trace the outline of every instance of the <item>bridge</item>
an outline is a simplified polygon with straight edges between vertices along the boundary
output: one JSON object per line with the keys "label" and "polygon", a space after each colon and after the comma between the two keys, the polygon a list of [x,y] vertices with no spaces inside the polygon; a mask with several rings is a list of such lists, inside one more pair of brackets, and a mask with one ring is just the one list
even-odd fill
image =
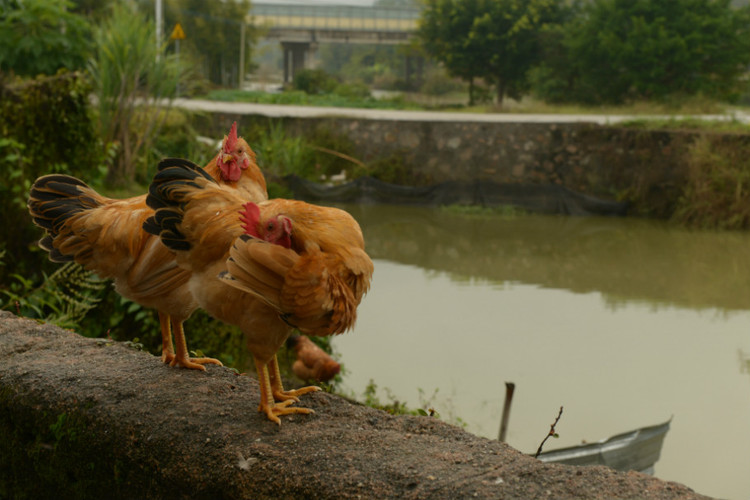
{"label": "bridge", "polygon": [[266,4],[253,2],[250,15],[255,26],[262,29],[266,39],[277,40],[281,43],[284,56],[284,81],[289,83],[300,69],[314,67],[315,63],[315,52],[319,43],[360,43],[397,44],[406,43],[415,35],[421,10],[412,8],[341,5],[280,4]]}

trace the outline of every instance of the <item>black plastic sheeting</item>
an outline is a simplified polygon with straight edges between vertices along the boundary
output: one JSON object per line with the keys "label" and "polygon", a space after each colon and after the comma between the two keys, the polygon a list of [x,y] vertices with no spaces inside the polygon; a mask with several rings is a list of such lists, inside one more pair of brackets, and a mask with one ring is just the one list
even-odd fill
{"label": "black plastic sheeting", "polygon": [[391,184],[369,177],[362,177],[348,183],[332,186],[323,185],[294,176],[287,176],[285,181],[294,194],[295,198],[311,202],[334,202],[364,204],[382,204],[423,206],[468,205],[493,207],[498,206],[514,206],[532,213],[578,215],[625,216],[628,207],[627,203],[604,200],[576,192],[561,186],[554,185],[518,184],[501,184],[485,181],[474,181],[470,182],[450,181],[430,186],[406,186]]}

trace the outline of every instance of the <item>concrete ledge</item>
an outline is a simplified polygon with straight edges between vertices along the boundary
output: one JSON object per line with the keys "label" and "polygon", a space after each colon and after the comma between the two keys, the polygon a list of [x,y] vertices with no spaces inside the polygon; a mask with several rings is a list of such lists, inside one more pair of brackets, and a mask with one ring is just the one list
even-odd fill
{"label": "concrete ledge", "polygon": [[704,498],[684,486],[637,473],[620,473],[604,467],[581,468],[544,464],[501,443],[479,438],[430,417],[395,417],[326,393],[306,395],[301,404],[317,411],[314,415],[284,418],[280,429],[257,413],[258,387],[255,378],[236,375],[231,369],[209,366],[205,373],[166,367],[158,358],[123,343],[84,338],[72,332],[0,311],[0,497],[5,498],[390,498],[527,498],[603,498],[682,499]]}

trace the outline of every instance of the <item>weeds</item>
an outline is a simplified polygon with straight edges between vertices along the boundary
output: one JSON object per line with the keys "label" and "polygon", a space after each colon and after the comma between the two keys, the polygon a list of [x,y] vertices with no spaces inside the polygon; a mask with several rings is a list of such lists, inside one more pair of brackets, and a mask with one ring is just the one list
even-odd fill
{"label": "weeds", "polygon": [[529,214],[524,209],[511,205],[488,206],[474,205],[442,205],[439,210],[447,213],[468,216],[492,216],[515,217]]}
{"label": "weeds", "polygon": [[750,229],[750,143],[738,147],[737,141],[728,141],[717,135],[700,135],[689,147],[686,155],[687,169],[687,176],[684,187],[673,216],[673,220],[689,227],[724,229]]}
{"label": "weeds", "polygon": [[389,388],[382,388],[386,395],[387,401],[383,401],[377,396],[378,388],[374,381],[371,379],[365,388],[362,401],[366,406],[385,411],[393,415],[414,415],[427,416],[440,418],[440,414],[434,409],[434,402],[437,396],[439,389],[437,389],[427,398],[423,389],[418,389],[420,404],[419,408],[409,408],[407,404],[398,400]]}
{"label": "weeds", "polygon": [[97,277],[94,273],[87,271],[77,264],[70,262],[60,267],[51,275],[45,279],[40,286],[34,287],[32,281],[17,274],[12,276],[17,280],[8,289],[0,291],[7,297],[7,301],[3,308],[15,306],[22,316],[41,319],[64,328],[76,329],[87,313],[97,305],[101,299],[101,293],[105,286],[105,282]]}
{"label": "weeds", "polygon": [[727,119],[705,119],[698,117],[689,117],[685,118],[673,117],[666,118],[643,118],[625,121],[619,124],[625,127],[646,130],[669,130],[692,131],[707,131],[719,133],[750,133],[750,125],[732,117]]}

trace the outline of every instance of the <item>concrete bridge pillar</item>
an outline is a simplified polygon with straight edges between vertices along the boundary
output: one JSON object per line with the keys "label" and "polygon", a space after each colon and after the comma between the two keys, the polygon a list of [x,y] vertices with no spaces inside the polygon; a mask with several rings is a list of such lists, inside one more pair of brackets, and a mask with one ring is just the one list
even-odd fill
{"label": "concrete bridge pillar", "polygon": [[315,57],[317,47],[317,43],[313,42],[281,42],[282,47],[284,68],[284,83],[291,83],[298,72],[303,69],[308,68],[314,68],[316,62]]}

